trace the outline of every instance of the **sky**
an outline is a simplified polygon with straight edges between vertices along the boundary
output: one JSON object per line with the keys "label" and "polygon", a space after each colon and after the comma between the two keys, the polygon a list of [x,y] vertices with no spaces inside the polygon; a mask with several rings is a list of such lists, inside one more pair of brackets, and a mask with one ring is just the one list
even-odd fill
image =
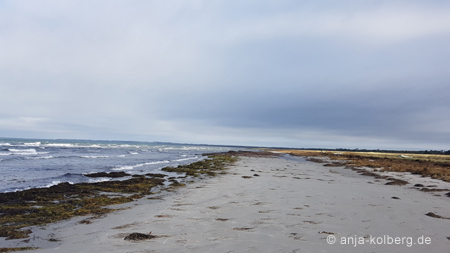
{"label": "sky", "polygon": [[126,1],[112,0],[73,1],[67,0],[32,0],[10,1],[0,0],[0,137],[156,141],[184,143],[304,148],[422,149],[449,150],[450,144],[450,2],[441,0],[366,0],[321,1],[307,0],[173,0],[169,1],[135,0]]}

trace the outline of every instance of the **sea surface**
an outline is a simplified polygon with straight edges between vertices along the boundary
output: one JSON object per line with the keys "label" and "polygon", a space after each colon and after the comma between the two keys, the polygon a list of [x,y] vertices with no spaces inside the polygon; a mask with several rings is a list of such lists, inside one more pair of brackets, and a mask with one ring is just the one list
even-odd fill
{"label": "sea surface", "polygon": [[110,141],[78,140],[42,140],[12,139],[0,138],[0,192],[9,192],[41,187],[49,187],[64,182],[74,183],[87,182],[95,182],[121,179],[101,178],[90,178],[83,175],[96,172],[105,172],[122,171],[132,174],[160,173],[171,174],[169,173],[161,172],[161,168],[168,166],[176,166],[186,164],[205,159],[202,153],[223,152],[231,150],[237,150],[243,148],[200,145],[145,142]]}

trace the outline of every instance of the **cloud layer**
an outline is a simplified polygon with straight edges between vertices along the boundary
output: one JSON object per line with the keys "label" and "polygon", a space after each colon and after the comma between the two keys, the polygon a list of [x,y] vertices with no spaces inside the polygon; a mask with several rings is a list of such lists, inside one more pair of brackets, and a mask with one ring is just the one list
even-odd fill
{"label": "cloud layer", "polygon": [[74,1],[0,1],[0,136],[13,137],[115,139],[268,146],[421,149],[449,149],[450,137],[450,85],[450,16],[450,4],[443,1],[310,1],[92,1],[87,4]]}

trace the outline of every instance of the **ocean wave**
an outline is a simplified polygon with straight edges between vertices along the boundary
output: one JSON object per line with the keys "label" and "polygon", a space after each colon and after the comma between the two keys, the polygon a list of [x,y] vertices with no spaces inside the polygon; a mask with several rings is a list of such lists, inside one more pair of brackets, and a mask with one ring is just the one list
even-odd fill
{"label": "ocean wave", "polygon": [[23,143],[23,146],[40,146],[41,144],[41,142],[31,142],[27,143]]}
{"label": "ocean wave", "polygon": [[10,151],[12,155],[36,155],[39,153],[35,150],[37,149],[8,149],[8,151]]}
{"label": "ocean wave", "polygon": [[24,187],[26,188],[21,188],[9,189],[2,191],[4,193],[15,192],[27,190],[32,189],[31,187]]}
{"label": "ocean wave", "polygon": [[107,158],[110,156],[79,156],[82,158],[95,158],[93,159],[98,158]]}
{"label": "ocean wave", "polygon": [[112,170],[117,171],[127,170],[131,170],[139,166],[124,166],[120,167],[117,167],[112,169]]}
{"label": "ocean wave", "polygon": [[198,157],[196,156],[194,157],[186,158],[182,158],[174,160],[172,161],[176,162],[190,160],[194,159],[198,159]]}
{"label": "ocean wave", "polygon": [[0,146],[11,146],[11,144],[9,143],[0,143]]}
{"label": "ocean wave", "polygon": [[[26,159],[51,159],[55,157],[52,156],[44,156],[40,157],[26,157]],[[44,153],[46,152],[42,152],[40,153]]]}
{"label": "ocean wave", "polygon": [[137,152],[129,152],[129,154],[136,155],[140,153]]}
{"label": "ocean wave", "polygon": [[2,154],[13,155],[38,155],[47,154],[50,152],[37,152],[37,150],[35,149],[16,149],[10,148],[12,149],[7,149],[7,150],[12,153],[4,153]]}
{"label": "ocean wave", "polygon": [[90,178],[88,181],[88,183],[96,183],[100,182],[111,181],[111,178],[101,177],[99,178]]}
{"label": "ocean wave", "polygon": [[111,170],[118,171],[127,170],[131,170],[136,168],[148,165],[161,164],[165,163],[169,163],[171,161],[165,160],[162,161],[148,162],[140,164],[134,165],[128,165],[114,168]]}
{"label": "ocean wave", "polygon": [[48,143],[50,144],[45,144],[45,146],[52,147],[74,147],[75,145],[68,143]]}
{"label": "ocean wave", "polygon": [[10,148],[12,149],[8,149],[9,151],[14,152],[36,152],[36,149],[16,149]]}
{"label": "ocean wave", "polygon": [[[58,185],[59,184],[64,182],[62,181],[51,181],[53,182],[48,184],[45,186],[40,188],[48,188],[52,186]],[[69,181],[66,183],[73,184],[75,183]]]}

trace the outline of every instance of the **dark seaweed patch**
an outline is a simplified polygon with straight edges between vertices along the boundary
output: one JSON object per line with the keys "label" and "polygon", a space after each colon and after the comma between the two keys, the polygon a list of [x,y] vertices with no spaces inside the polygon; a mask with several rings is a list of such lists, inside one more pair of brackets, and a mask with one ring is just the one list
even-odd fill
{"label": "dark seaweed patch", "polygon": [[138,241],[152,239],[156,237],[157,236],[151,235],[151,232],[148,234],[139,233],[135,232],[136,233],[132,233],[125,237],[124,240]]}
{"label": "dark seaweed patch", "polygon": [[173,167],[166,167],[160,170],[164,171],[180,173],[186,173],[186,175],[191,176],[197,177],[201,174],[205,174],[211,176],[216,176],[216,171],[220,171],[225,169],[225,167],[237,161],[236,157],[221,155],[215,155],[210,157],[214,159],[207,159],[200,161],[187,165],[181,165],[175,168]]}
{"label": "dark seaweed patch", "polygon": [[167,176],[167,175],[159,173],[148,173],[144,175],[152,177],[163,178]]}
{"label": "dark seaweed patch", "polygon": [[404,185],[408,184],[408,182],[404,180],[396,179],[394,179],[389,182],[384,185]]}
{"label": "dark seaweed patch", "polygon": [[424,214],[430,217],[444,219],[450,219],[450,218],[438,215],[432,212],[428,212],[430,213]]}
{"label": "dark seaweed patch", "polygon": [[104,172],[97,172],[99,173],[84,174],[84,176],[89,177],[94,177],[92,178],[101,177],[105,177],[116,178],[130,176],[132,175],[124,172],[108,172],[110,173]]}

